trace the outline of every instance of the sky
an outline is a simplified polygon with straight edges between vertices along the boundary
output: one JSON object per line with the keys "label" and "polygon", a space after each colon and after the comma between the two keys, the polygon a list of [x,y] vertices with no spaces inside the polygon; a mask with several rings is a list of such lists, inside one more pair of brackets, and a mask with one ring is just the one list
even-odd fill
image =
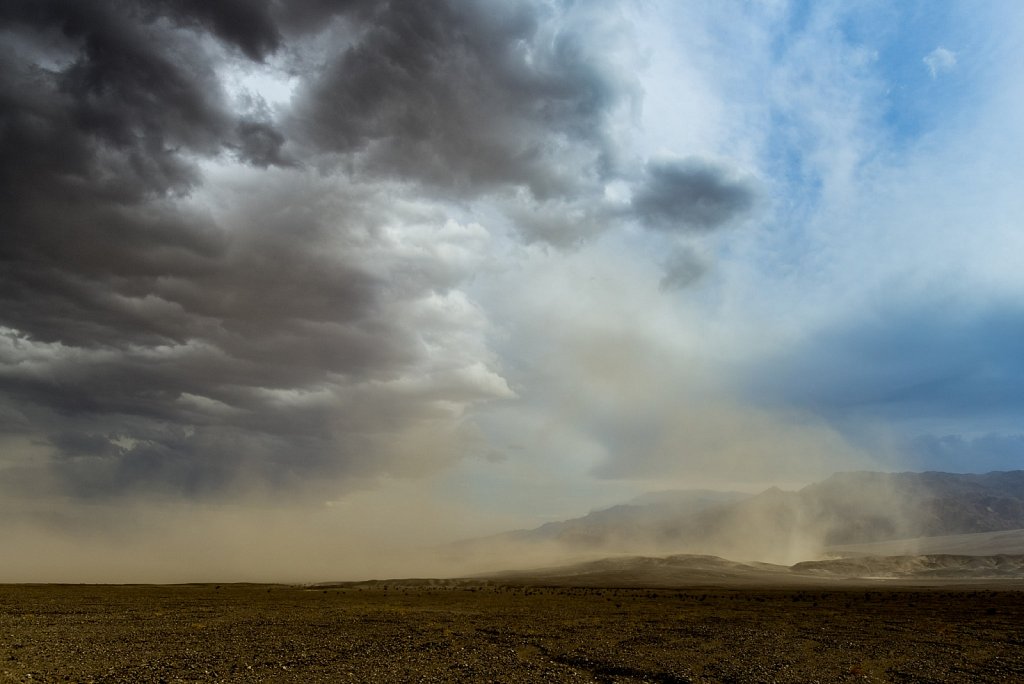
{"label": "sky", "polygon": [[[22,549],[0,578],[192,578],[185,565],[204,557],[211,576],[257,577],[376,571],[388,549],[538,525],[660,489],[796,487],[844,469],[1000,471],[1024,465],[1024,194],[1019,191],[1024,155],[1024,8],[1016,2],[537,0],[228,0],[11,0],[0,5],[0,503],[6,547]],[[317,557],[301,572],[287,558]]]}

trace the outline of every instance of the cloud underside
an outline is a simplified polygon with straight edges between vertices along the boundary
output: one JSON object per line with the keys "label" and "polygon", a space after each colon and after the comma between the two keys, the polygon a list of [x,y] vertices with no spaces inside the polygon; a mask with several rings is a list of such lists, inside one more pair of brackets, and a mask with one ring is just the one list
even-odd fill
{"label": "cloud underside", "polygon": [[[628,33],[624,24],[595,11],[547,3],[351,2],[237,0],[229,3],[23,1],[0,8],[0,211],[4,217],[0,245],[0,428],[10,441],[28,437],[42,456],[11,466],[12,482],[56,483],[70,493],[97,495],[148,487],[191,493],[218,492],[247,480],[282,483],[426,472],[483,447],[466,415],[483,402],[514,397],[487,342],[491,321],[462,287],[486,259],[488,243],[508,232],[520,241],[569,248],[629,220],[661,230],[671,223],[707,231],[747,205],[746,188],[719,177],[721,168],[655,166],[636,176],[613,130],[640,102],[636,81],[605,50]],[[235,84],[242,74],[291,79],[291,101],[275,104]],[[616,180],[637,184],[632,211],[608,204],[604,186]],[[666,282],[677,288],[695,279],[700,267],[679,261]]]}
{"label": "cloud underside", "polygon": [[[465,409],[484,400],[512,396],[483,343],[484,317],[458,289],[484,239],[479,226],[454,221],[412,185],[435,186],[454,199],[520,186],[536,197],[570,197],[603,172],[602,117],[618,96],[614,83],[589,67],[579,37],[556,29],[542,35],[542,7],[460,13],[447,3],[205,3],[184,1],[154,3],[7,2],[0,16],[15,48],[0,51],[0,211],[3,215],[0,358],[3,405],[1,430],[45,441],[47,458],[13,467],[9,480],[57,481],[74,494],[105,494],[146,486],[198,494],[223,490],[248,479],[280,485],[317,477],[359,478],[427,471],[470,449],[471,435],[461,424]],[[275,111],[257,97],[241,107],[224,88],[223,71],[272,59],[323,62],[303,76],[291,108]]]}

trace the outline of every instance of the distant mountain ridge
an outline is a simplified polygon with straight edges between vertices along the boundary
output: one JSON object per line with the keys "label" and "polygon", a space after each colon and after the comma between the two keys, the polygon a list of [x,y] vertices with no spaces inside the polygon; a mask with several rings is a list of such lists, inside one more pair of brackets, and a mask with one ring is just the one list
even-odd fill
{"label": "distant mountain ridge", "polygon": [[621,587],[660,587],[714,585],[804,585],[862,580],[904,580],[949,582],[979,580],[1010,580],[1017,582],[1024,578],[1024,555],[969,556],[942,554],[906,556],[874,556],[801,562],[791,566],[733,561],[714,556],[678,554],[664,557],[629,556],[615,557],[551,567],[493,573],[479,578],[498,582],[566,586]]}
{"label": "distant mountain ridge", "polygon": [[1024,471],[991,472],[986,474],[920,473],[890,473],[864,471],[841,473],[793,492],[772,488],[755,495],[699,490],[648,494],[629,503],[593,512],[580,518],[548,523],[532,530],[520,530],[466,543],[465,549],[486,553],[488,546],[517,545],[521,548],[557,545],[563,552],[582,556],[606,553],[671,553],[708,554],[749,561],[764,561],[786,565],[820,556],[826,546],[878,542],[888,540],[990,532],[1024,528]]}
{"label": "distant mountain ridge", "polygon": [[550,522],[529,530],[518,530],[497,535],[489,539],[512,541],[554,541],[581,548],[598,547],[610,544],[630,545],[631,541],[661,534],[672,535],[672,530],[661,530],[665,526],[675,525],[678,520],[691,518],[707,510],[729,505],[753,496],[745,493],[697,489],[650,492],[637,497],[630,502],[595,511],[581,517],[563,521]]}
{"label": "distant mountain ridge", "polygon": [[[819,483],[810,485],[798,492],[804,501],[813,502],[824,512],[843,517],[829,531],[826,542],[832,544],[871,542],[904,537],[922,537],[987,532],[1024,528],[1024,470],[971,474],[957,474],[940,472],[902,473],[853,472],[836,474]],[[880,491],[882,504],[874,514],[864,506]]]}

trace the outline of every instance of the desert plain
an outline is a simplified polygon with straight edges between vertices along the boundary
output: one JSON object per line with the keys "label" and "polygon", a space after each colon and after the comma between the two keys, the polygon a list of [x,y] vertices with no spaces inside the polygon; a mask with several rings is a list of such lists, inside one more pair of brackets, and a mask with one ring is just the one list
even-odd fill
{"label": "desert plain", "polygon": [[372,582],[311,586],[239,584],[159,585],[0,585],[0,682],[856,682],[1024,682],[1024,582],[1001,581],[949,584],[833,583],[651,587],[556,586],[540,583],[473,579]]}

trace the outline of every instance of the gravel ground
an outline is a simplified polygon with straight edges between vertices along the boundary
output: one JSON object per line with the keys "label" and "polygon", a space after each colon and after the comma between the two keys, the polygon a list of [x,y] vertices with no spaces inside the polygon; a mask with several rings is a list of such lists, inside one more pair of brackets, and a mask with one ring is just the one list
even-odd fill
{"label": "gravel ground", "polygon": [[429,586],[374,585],[319,588],[255,585],[148,586],[0,585],[0,682],[856,682],[1024,682],[1024,592],[917,588],[769,589],[707,587],[679,590],[564,588],[452,583]]}

